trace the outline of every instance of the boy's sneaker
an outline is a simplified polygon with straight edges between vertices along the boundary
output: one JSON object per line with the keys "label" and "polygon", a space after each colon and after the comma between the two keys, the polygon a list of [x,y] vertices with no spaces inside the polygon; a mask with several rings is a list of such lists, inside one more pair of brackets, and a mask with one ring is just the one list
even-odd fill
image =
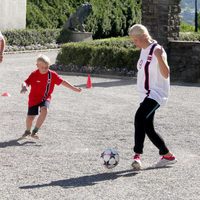
{"label": "boy's sneaker", "polygon": [[158,168],[160,167],[163,167],[174,164],[177,162],[177,158],[176,160],[175,156],[171,155],[173,156],[162,156],[161,159],[153,166]]}
{"label": "boy's sneaker", "polygon": [[134,170],[141,170],[141,162],[140,155],[139,154],[135,154],[133,158],[132,166]]}
{"label": "boy's sneaker", "polygon": [[35,139],[39,139],[39,137],[37,133],[32,132],[31,135],[31,137]]}
{"label": "boy's sneaker", "polygon": [[27,137],[28,136],[32,135],[31,134],[31,132],[27,130],[26,130],[22,136],[21,137],[22,139]]}

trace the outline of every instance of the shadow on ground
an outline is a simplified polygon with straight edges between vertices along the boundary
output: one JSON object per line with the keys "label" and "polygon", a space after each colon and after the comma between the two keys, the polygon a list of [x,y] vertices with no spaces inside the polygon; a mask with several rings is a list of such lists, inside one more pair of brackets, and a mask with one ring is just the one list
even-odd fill
{"label": "shadow on ground", "polygon": [[47,184],[28,185],[26,186],[18,187],[21,189],[33,189],[45,187],[54,186],[59,186],[65,188],[73,188],[78,187],[91,186],[96,184],[99,182],[103,181],[112,180],[116,179],[120,177],[131,177],[136,175],[139,173],[132,170],[123,170],[125,171],[112,172],[108,173],[104,173],[92,175],[79,177],[67,179],[55,181],[53,181]]}
{"label": "shadow on ground", "polygon": [[3,148],[15,146],[25,146],[25,145],[29,146],[34,144],[34,146],[42,146],[35,143],[37,142],[29,141],[19,142],[19,139],[15,139],[15,140],[6,141],[4,142],[0,142],[0,148]]}
{"label": "shadow on ground", "polygon": [[171,83],[170,84],[174,86],[178,86],[191,87],[200,87],[200,83],[193,83],[187,82],[175,81],[171,81]]}
{"label": "shadow on ground", "polygon": [[[121,79],[121,80],[106,82],[92,83],[92,86],[95,87],[113,87],[124,86],[129,85],[133,85],[137,82],[134,80],[127,80]],[[86,87],[86,84],[81,84],[79,85],[75,85],[78,87]]]}

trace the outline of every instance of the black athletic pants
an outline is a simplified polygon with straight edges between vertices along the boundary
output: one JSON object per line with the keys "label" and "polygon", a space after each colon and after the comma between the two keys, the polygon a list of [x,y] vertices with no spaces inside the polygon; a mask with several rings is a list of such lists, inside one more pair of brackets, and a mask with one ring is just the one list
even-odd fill
{"label": "black athletic pants", "polygon": [[155,113],[155,111],[160,105],[154,100],[149,98],[145,98],[143,102],[140,105],[135,115],[135,123],[134,121],[135,127],[135,141],[134,152],[137,153],[141,154],[143,153],[143,149],[145,137],[145,134],[148,134],[147,135],[154,145],[159,149],[159,153],[160,155],[164,155],[168,153],[169,151],[165,144],[165,143],[161,136],[154,130],[154,126],[153,122]]}

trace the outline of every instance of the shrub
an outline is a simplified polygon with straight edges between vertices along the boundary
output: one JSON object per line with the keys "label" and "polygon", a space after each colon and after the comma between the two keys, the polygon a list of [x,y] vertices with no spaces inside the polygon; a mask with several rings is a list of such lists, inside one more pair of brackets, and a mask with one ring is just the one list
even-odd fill
{"label": "shrub", "polygon": [[32,30],[28,29],[26,30],[22,30],[4,31],[3,33],[6,39],[7,45],[15,46],[13,45],[19,46],[23,46],[36,45],[40,44],[41,45],[55,43],[60,31],[59,29],[50,29]]}
{"label": "shrub", "polygon": [[188,41],[200,41],[200,33],[192,32],[180,32],[179,35],[179,40]]}
{"label": "shrub", "polygon": [[57,57],[56,65],[52,68],[64,71],[88,72],[99,73],[106,73],[111,71],[113,73],[120,73],[126,74],[131,71],[134,74],[136,71],[136,65],[139,55],[139,50],[135,49],[135,48],[132,44],[127,37],[123,38],[115,38],[100,40],[96,40],[89,42],[67,43],[62,46],[62,48]]}
{"label": "shrub", "polygon": [[195,28],[194,25],[191,25],[187,23],[183,22],[181,22],[180,27],[180,31],[183,32],[193,32]]}
{"label": "shrub", "polygon": [[61,52],[58,54],[57,59],[57,63],[60,64],[66,64],[64,65],[72,64],[80,66],[86,65],[90,64],[88,62],[91,58],[92,46],[88,45],[86,45],[79,43],[69,43],[64,45],[63,44]]}
{"label": "shrub", "polygon": [[92,0],[90,1],[93,7],[93,14],[89,16],[89,18],[87,22],[88,28],[88,30],[93,32],[94,34],[94,38],[103,38],[121,36],[127,35],[128,29],[131,25],[137,22],[140,22],[141,14],[141,1],[131,0],[111,0],[106,2],[106,4],[104,0]]}
{"label": "shrub", "polygon": [[74,1],[62,0],[28,0],[27,3],[27,28],[35,29],[40,28],[61,28],[70,14],[70,13],[74,12],[75,8],[83,2],[84,1],[78,0]]}
{"label": "shrub", "polygon": [[[141,0],[112,0],[108,1],[102,0],[87,0],[93,5],[93,11],[86,21],[86,25],[87,31],[93,32],[94,38],[104,38],[114,36],[122,36],[127,35],[128,28],[133,24],[140,21],[141,14],[140,12]],[[42,28],[62,28],[67,19],[81,4],[85,2],[84,0],[27,0],[27,28],[35,29]]]}

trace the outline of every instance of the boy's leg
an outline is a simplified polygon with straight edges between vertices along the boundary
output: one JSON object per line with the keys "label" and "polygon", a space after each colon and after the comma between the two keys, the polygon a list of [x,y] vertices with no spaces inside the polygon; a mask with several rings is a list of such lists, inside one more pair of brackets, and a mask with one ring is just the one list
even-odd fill
{"label": "boy's leg", "polygon": [[26,130],[29,131],[31,130],[32,124],[35,118],[35,115],[27,115],[26,120]]}
{"label": "boy's leg", "polygon": [[34,115],[27,115],[26,120],[26,129],[23,135],[22,134],[22,138],[24,138],[31,135],[31,131],[32,123],[35,117]]}
{"label": "boy's leg", "polygon": [[42,125],[44,122],[46,118],[49,106],[49,102],[47,101],[45,101],[40,104],[41,109],[40,107],[40,113],[37,119],[35,127],[32,132],[31,136],[37,139],[39,139],[39,136],[38,138],[37,133],[39,129]]}
{"label": "boy's leg", "polygon": [[26,129],[23,135],[22,134],[22,138],[26,138],[24,137],[31,135],[31,129],[33,121],[35,118],[35,117],[38,113],[38,106],[36,105],[37,106],[30,107],[29,106],[28,111],[26,119]]}
{"label": "boy's leg", "polygon": [[47,114],[47,107],[43,106],[44,107],[41,107],[40,113],[37,119],[36,124],[34,129],[39,129],[42,125],[46,118]]}

